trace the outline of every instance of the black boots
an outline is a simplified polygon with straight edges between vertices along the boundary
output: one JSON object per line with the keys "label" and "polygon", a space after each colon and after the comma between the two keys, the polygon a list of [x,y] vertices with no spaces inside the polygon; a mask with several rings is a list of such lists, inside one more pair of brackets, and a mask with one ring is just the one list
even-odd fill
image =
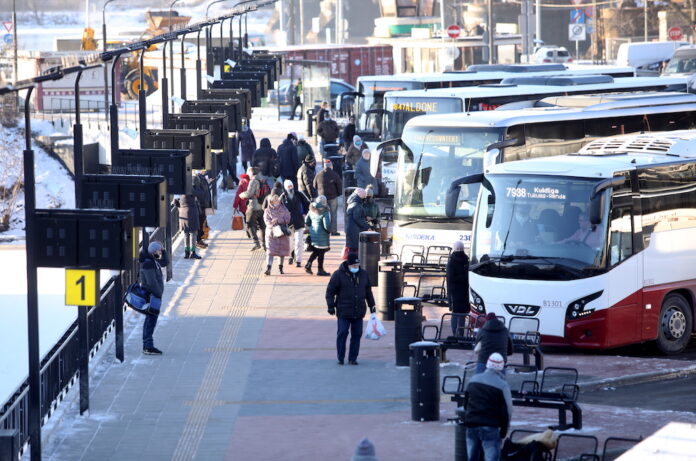
{"label": "black boots", "polygon": [[324,271],[323,267],[320,267],[318,270],[317,275],[320,276],[328,276],[331,274],[325,271]]}
{"label": "black boots", "polygon": [[267,268],[265,272],[263,273],[267,276],[269,276],[271,273],[271,266],[269,265],[267,265]]}
{"label": "black boots", "polygon": [[280,274],[284,274],[283,267],[282,263],[281,265],[277,266],[279,267],[279,272]]}
{"label": "black boots", "polygon": [[304,266],[305,270],[306,273],[311,275],[313,274],[310,263]]}
{"label": "black boots", "polygon": [[201,256],[197,255],[195,251],[195,247],[186,247],[185,249],[185,253],[184,258],[187,259],[201,259]]}

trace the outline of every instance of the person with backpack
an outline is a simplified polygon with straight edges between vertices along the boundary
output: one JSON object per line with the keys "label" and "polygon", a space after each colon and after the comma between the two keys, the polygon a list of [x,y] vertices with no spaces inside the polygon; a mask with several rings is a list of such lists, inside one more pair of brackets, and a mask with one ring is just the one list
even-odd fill
{"label": "person with backpack", "polygon": [[317,276],[329,276],[330,274],[324,270],[324,259],[325,255],[330,249],[330,232],[331,218],[326,199],[324,196],[319,196],[310,206],[309,212],[305,220],[305,223],[309,230],[309,237],[308,248],[312,251],[305,267],[305,272],[311,275],[313,262],[317,259],[318,265]]}
{"label": "person with backpack", "polygon": [[[263,217],[264,212],[261,204],[266,197],[270,192],[270,188],[265,180],[256,167],[250,167],[247,171],[250,181],[247,190],[241,193],[240,197],[247,200],[246,220],[250,235],[254,241],[254,245],[250,251],[255,251],[261,248],[263,243],[264,252],[266,249],[266,238],[265,240],[266,226]],[[258,233],[259,229],[261,232],[261,239],[259,239]]]}
{"label": "person with backpack", "polygon": [[340,235],[337,228],[338,218],[337,214],[338,206],[338,198],[343,194],[343,189],[342,178],[337,172],[333,171],[333,165],[331,160],[324,160],[324,169],[316,174],[313,184],[314,188],[317,192],[317,194],[326,197],[331,217],[331,235],[336,236]]}

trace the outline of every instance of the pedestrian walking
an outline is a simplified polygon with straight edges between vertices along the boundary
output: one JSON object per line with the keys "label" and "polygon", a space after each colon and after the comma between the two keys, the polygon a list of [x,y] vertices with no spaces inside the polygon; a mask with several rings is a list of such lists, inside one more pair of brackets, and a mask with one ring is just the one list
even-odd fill
{"label": "pedestrian walking", "polygon": [[259,173],[265,178],[275,178],[277,171],[277,153],[272,147],[269,138],[263,138],[260,142],[260,147],[254,153],[252,159],[252,166],[259,168]]}
{"label": "pedestrian walking", "polygon": [[277,149],[280,177],[284,180],[291,180],[297,188],[297,173],[301,163],[298,161],[297,146],[296,148],[297,137],[295,133],[291,132]]}
{"label": "pedestrian walking", "polygon": [[508,330],[502,321],[498,319],[494,313],[488,313],[484,324],[477,334],[476,343],[476,349],[478,349],[478,356],[476,368],[476,373],[480,373],[484,372],[488,358],[494,353],[498,353],[502,356],[505,363],[507,363],[507,356],[513,354],[513,344]]}
{"label": "pedestrian walking", "polygon": [[332,275],[326,290],[326,299],[329,315],[336,315],[338,323],[336,344],[338,364],[343,366],[346,352],[346,342],[350,330],[350,343],[348,355],[349,364],[358,365],[357,359],[359,354],[360,344],[363,328],[363,320],[369,307],[371,313],[375,313],[375,302],[372,292],[367,272],[361,269],[357,254],[350,254],[348,257]]}
{"label": "pedestrian walking", "polygon": [[[153,297],[159,298],[160,302],[163,295],[164,287],[164,282],[161,268],[169,264],[168,255],[162,244],[157,241],[151,241],[147,248],[142,250],[139,257],[140,270],[138,275],[140,285],[150,293],[151,304]],[[154,341],[153,337],[158,318],[158,314],[147,314],[144,319],[142,332],[143,348],[143,353],[147,355],[161,355],[162,351],[154,347]]]}
{"label": "pedestrian walking", "polygon": [[289,265],[295,263],[298,268],[302,267],[304,243],[305,216],[310,207],[310,201],[302,192],[295,190],[293,183],[289,180],[284,180],[284,191],[281,196],[281,202],[289,212],[291,219],[288,227],[292,234],[294,240],[293,248],[290,255]]}
{"label": "pedestrian walking", "polygon": [[321,124],[325,119],[327,113],[329,112],[330,108],[328,101],[323,101],[320,106],[320,108],[317,114],[317,121],[316,119],[317,126]]}
{"label": "pedestrian walking", "polygon": [[331,235],[336,236],[340,235],[337,228],[338,220],[337,212],[338,208],[338,197],[343,194],[343,186],[341,176],[333,170],[333,163],[329,160],[324,160],[324,169],[317,174],[314,180],[314,186],[318,195],[322,195],[326,197],[331,216]]}
{"label": "pedestrian walking", "polygon": [[374,199],[374,189],[372,185],[368,185],[365,189],[366,195],[365,199],[363,203],[363,207],[365,211],[366,219],[368,223],[373,230],[377,230],[379,226],[380,211],[378,205]]}
{"label": "pedestrian walking", "polygon": [[452,246],[452,252],[449,257],[446,268],[446,284],[449,308],[453,314],[451,320],[452,333],[456,336],[462,336],[465,331],[460,331],[460,327],[464,329],[464,314],[470,313],[469,296],[469,280],[468,275],[469,263],[469,259],[464,250],[464,243],[460,240],[456,240]]}
{"label": "pedestrian walking", "polygon": [[344,128],[342,135],[344,148],[348,150],[352,142],[354,142],[354,138],[356,133],[356,125],[355,123],[356,119],[354,115],[349,115],[349,122]]}
{"label": "pedestrian walking", "polygon": [[199,228],[197,236],[197,240],[195,243],[195,247],[202,249],[208,248],[208,244],[204,241],[208,236],[209,227],[207,221],[206,209],[212,209],[212,194],[209,186],[210,182],[209,177],[202,172],[198,172],[194,174],[192,184],[192,191],[197,200],[199,211]]}
{"label": "pedestrian walking", "polygon": [[363,150],[360,158],[355,165],[355,176],[357,187],[365,188],[371,184],[376,191],[378,188],[378,184],[376,178],[372,174],[370,170],[370,166],[371,152],[368,150]]}
{"label": "pedestrian walking", "polygon": [[485,461],[500,461],[501,440],[507,436],[512,414],[512,404],[510,387],[503,373],[505,363],[503,357],[499,353],[494,353],[489,356],[485,365],[485,372],[476,375],[471,378],[465,389],[465,415],[467,454],[469,460],[480,460],[482,454]]}
{"label": "pedestrian walking", "polygon": [[[239,194],[241,198],[247,200],[246,220],[248,229],[252,239],[254,240],[254,245],[250,251],[255,251],[263,247],[266,251],[266,226],[264,220],[264,212],[260,202],[265,199],[265,191],[269,190],[264,178],[256,167],[251,167],[247,170],[250,180],[247,190]],[[259,239],[258,233],[260,230],[261,238]]]}
{"label": "pedestrian walking", "polygon": [[298,190],[301,192],[311,200],[314,200],[318,195],[314,184],[314,180],[316,176],[316,160],[314,156],[309,153],[304,159],[297,173],[298,179]]}
{"label": "pedestrian walking", "polygon": [[303,86],[302,81],[300,78],[292,87],[292,98],[290,102],[293,104],[289,120],[294,120],[297,107],[301,108],[300,109],[299,119],[302,120],[303,118],[303,102],[302,104],[303,96]]}
{"label": "pedestrian walking", "polygon": [[360,136],[354,135],[352,138],[352,142],[350,143],[346,153],[345,162],[353,168],[355,168],[357,162],[360,160],[363,147],[363,142]]}
{"label": "pedestrian walking", "polygon": [[313,274],[312,269],[313,262],[317,259],[317,276],[329,276],[330,274],[324,270],[324,259],[325,255],[330,249],[330,233],[331,217],[327,206],[327,202],[325,196],[319,196],[310,206],[309,212],[305,220],[306,225],[309,230],[309,238],[308,247],[312,250],[304,270],[309,274]]}
{"label": "pedestrian walking", "polygon": [[264,273],[267,276],[271,274],[271,268],[275,257],[279,257],[279,273],[284,275],[283,266],[285,257],[289,255],[290,251],[290,239],[288,233],[288,226],[292,220],[289,212],[282,203],[279,195],[271,194],[269,201],[269,205],[264,214],[264,220],[266,225],[269,230],[266,234],[267,262],[267,267]]}
{"label": "pedestrian walking", "polygon": [[314,157],[314,152],[311,145],[307,142],[304,136],[300,134],[298,135],[297,148],[298,160],[301,164],[306,158],[308,154]]}
{"label": "pedestrian walking", "polygon": [[[240,183],[236,191],[235,198],[233,202],[233,213],[239,213],[246,217],[247,205],[247,200],[243,198],[239,195],[247,190],[250,182],[250,178],[248,174],[245,173],[240,175]],[[247,238],[251,238],[251,235],[249,231],[249,227],[245,226]]]}
{"label": "pedestrian walking", "polygon": [[317,134],[320,138],[320,151],[324,158],[331,154],[326,152],[326,145],[332,144],[330,145],[336,144],[339,134],[339,129],[337,123],[331,118],[331,114],[327,111],[323,121],[318,125]]}
{"label": "pedestrian walking", "polygon": [[376,456],[376,451],[373,443],[367,438],[363,438],[358,444],[350,461],[378,461],[378,458]]}
{"label": "pedestrian walking", "polygon": [[248,123],[242,126],[242,130],[238,134],[238,141],[241,152],[241,158],[243,170],[246,172],[250,163],[251,164],[254,153],[257,149],[257,145],[254,134]]}
{"label": "pedestrian walking", "polygon": [[174,202],[179,209],[179,228],[184,233],[185,239],[185,250],[184,259],[202,259],[196,252],[195,240],[197,237],[200,226],[199,211],[199,206],[195,195],[191,194],[186,194],[181,196]]}
{"label": "pedestrian walking", "polygon": [[366,190],[361,188],[356,188],[347,201],[348,205],[345,214],[345,220],[346,246],[347,250],[345,251],[344,256],[358,253],[359,243],[359,233],[370,229],[369,223],[367,222],[363,203],[366,196]]}

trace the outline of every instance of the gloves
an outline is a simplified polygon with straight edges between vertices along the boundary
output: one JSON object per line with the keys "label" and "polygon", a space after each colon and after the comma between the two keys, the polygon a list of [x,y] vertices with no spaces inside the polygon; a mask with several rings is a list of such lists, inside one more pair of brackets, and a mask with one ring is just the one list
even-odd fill
{"label": "gloves", "polygon": [[329,315],[335,315],[335,308],[333,307],[329,307],[327,311]]}
{"label": "gloves", "polygon": [[371,306],[370,309],[370,311],[373,315],[376,311],[376,310],[375,306]]}

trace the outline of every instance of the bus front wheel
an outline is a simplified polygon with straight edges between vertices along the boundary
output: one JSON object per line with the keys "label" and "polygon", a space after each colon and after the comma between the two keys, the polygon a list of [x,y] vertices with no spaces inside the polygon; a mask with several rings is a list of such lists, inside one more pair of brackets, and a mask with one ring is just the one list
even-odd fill
{"label": "bus front wheel", "polygon": [[693,321],[691,307],[681,294],[670,294],[664,301],[660,313],[660,321],[657,342],[657,346],[664,354],[671,355],[680,353],[685,349],[690,341]]}

